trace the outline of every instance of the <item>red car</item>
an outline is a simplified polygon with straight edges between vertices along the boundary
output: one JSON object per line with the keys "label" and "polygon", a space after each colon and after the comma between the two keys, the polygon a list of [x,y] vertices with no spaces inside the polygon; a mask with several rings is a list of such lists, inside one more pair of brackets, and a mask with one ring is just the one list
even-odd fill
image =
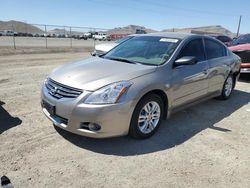
{"label": "red car", "polygon": [[230,49],[230,50],[240,57],[242,61],[241,66],[241,73],[250,73],[250,34],[244,34],[246,35],[241,35],[240,37],[236,39],[232,42],[232,46],[228,48]]}

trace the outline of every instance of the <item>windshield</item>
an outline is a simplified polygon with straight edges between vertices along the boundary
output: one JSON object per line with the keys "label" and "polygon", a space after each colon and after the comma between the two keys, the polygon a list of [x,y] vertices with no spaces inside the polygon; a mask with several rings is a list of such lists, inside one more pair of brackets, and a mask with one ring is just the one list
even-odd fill
{"label": "windshield", "polygon": [[171,38],[154,36],[137,36],[139,37],[134,37],[122,43],[107,53],[103,58],[109,59],[113,59],[117,60],[121,59],[125,62],[133,62],[150,65],[158,65],[162,64],[168,60],[172,54],[179,43],[179,39],[175,39]]}
{"label": "windshield", "polygon": [[235,45],[239,44],[243,44],[250,43],[250,34],[246,35],[243,35],[233,41],[234,46]]}

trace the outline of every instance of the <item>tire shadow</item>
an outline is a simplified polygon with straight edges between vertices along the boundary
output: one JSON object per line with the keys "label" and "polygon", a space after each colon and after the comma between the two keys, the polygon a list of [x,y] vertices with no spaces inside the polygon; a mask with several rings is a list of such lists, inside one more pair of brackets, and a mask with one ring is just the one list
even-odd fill
{"label": "tire shadow", "polygon": [[[168,149],[174,147],[183,143],[202,131],[208,128],[214,129],[216,131],[221,131],[226,133],[232,130],[226,128],[216,127],[214,125],[219,122],[250,102],[250,93],[238,90],[235,90],[232,94],[231,98],[225,101],[221,101],[212,99],[179,112],[173,115],[169,120],[163,121],[155,135],[148,139],[140,140],[136,140],[129,137],[123,137],[104,139],[96,139],[88,138],[70,133],[59,128],[55,127],[59,134],[67,140],[78,147],[102,154],[111,155],[125,156],[138,155],[150,153]],[[238,126],[236,124],[232,126]]]}
{"label": "tire shadow", "polygon": [[246,73],[244,74],[240,74],[240,76],[239,81],[242,82],[250,83],[250,73]]}

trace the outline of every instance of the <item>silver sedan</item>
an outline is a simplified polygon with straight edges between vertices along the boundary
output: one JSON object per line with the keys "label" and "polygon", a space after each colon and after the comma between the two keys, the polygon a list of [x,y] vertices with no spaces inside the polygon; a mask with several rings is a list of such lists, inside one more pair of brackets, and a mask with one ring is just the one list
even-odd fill
{"label": "silver sedan", "polygon": [[187,34],[165,33],[156,33],[136,36],[120,44],[104,55],[65,65],[52,72],[45,81],[42,88],[41,101],[43,111],[48,118],[52,121],[54,125],[71,132],[89,137],[102,138],[107,137],[111,137],[128,134],[135,138],[146,138],[152,136],[160,126],[161,120],[169,117],[174,112],[201,101],[212,98],[217,97],[224,100],[230,97],[239,75],[241,61],[239,57],[230,52],[224,44],[215,39],[205,36]]}

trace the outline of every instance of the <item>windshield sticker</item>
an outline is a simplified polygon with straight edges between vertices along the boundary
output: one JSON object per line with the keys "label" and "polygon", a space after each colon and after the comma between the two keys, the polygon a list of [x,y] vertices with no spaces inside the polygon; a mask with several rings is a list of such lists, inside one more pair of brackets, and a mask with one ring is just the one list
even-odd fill
{"label": "windshield sticker", "polygon": [[166,42],[177,43],[178,41],[178,39],[165,38],[161,38],[160,41],[161,42]]}

